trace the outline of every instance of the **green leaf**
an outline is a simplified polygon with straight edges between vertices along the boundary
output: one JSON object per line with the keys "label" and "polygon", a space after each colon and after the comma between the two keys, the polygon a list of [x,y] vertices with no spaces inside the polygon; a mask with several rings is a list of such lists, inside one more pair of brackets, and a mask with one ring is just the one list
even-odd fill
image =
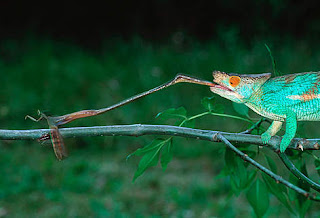
{"label": "green leaf", "polygon": [[220,104],[216,104],[213,110],[214,112],[219,113],[224,113],[225,112],[224,105]]}
{"label": "green leaf", "polygon": [[233,172],[234,172],[236,165],[237,165],[236,160],[236,156],[232,150],[228,148],[226,148],[225,151],[225,167],[229,174]]}
{"label": "green leaf", "polygon": [[[303,218],[308,209],[311,205],[310,205],[305,202],[310,201],[307,198],[302,195],[298,195],[297,198],[299,206],[299,213],[304,215],[302,216]],[[298,165],[300,165],[299,170],[307,177],[308,177],[308,173],[307,171],[306,164],[305,160],[301,160],[301,164]],[[305,183],[300,180],[298,180],[298,182],[297,186],[303,189],[308,192],[310,191],[310,187],[309,185]]]}
{"label": "green leaf", "polygon": [[245,163],[242,159],[235,155],[233,151],[232,150],[227,148],[225,152],[225,173],[230,176],[230,182],[233,192],[237,195],[239,195],[242,190],[245,189],[251,184],[255,177],[256,173],[255,171],[248,171],[246,167]]}
{"label": "green leaf", "polygon": [[220,113],[224,113],[225,109],[224,111],[224,105],[220,104],[218,104],[216,103],[216,99],[213,95],[212,97],[206,97],[201,100],[201,103],[206,110],[210,112]]}
{"label": "green leaf", "polygon": [[164,170],[165,170],[168,164],[172,159],[172,145],[171,138],[169,139],[156,139],[146,146],[142,148],[137,149],[136,151],[128,156],[127,159],[133,155],[140,156],[144,155],[143,156],[140,161],[137,169],[134,175],[133,182],[140,176],[150,167],[157,165],[158,161],[159,161],[160,151],[162,151],[161,160],[161,165]]}
{"label": "green leaf", "polygon": [[195,119],[191,120],[188,120],[184,122],[181,126],[183,127],[194,128],[195,126]]}
{"label": "green leaf", "polygon": [[[256,146],[254,146],[254,149],[252,145],[243,143],[239,143],[239,150],[247,154],[250,158],[254,159],[256,157],[257,153]],[[247,165],[251,165],[247,162],[245,162],[246,167]]]}
{"label": "green leaf", "polygon": [[202,99],[201,103],[204,107],[205,109],[209,111],[213,111],[215,107],[215,103],[216,101],[214,96],[212,97],[206,97]]}
{"label": "green leaf", "polygon": [[233,102],[233,107],[237,113],[244,116],[249,117],[249,109],[246,105],[238,103]]}
{"label": "green leaf", "polygon": [[311,208],[312,201],[307,199],[306,197],[306,200],[300,205],[299,206],[299,217],[305,217],[306,214],[308,210],[309,212],[310,206]]}
{"label": "green leaf", "polygon": [[316,159],[315,159],[314,163],[316,167],[316,169],[319,175],[320,175],[320,161]]}
{"label": "green leaf", "polygon": [[230,179],[230,184],[233,194],[237,195],[235,196],[239,196],[239,195],[241,192],[242,190],[238,187],[240,187],[239,180],[235,179],[233,174],[231,174]]}
{"label": "green leaf", "polygon": [[158,147],[158,149],[155,149],[151,150],[144,154],[144,155],[141,159],[139,163],[138,167],[135,173],[132,181],[134,182],[137,178],[143,174],[147,168],[154,166],[156,166],[159,160],[159,156],[161,148],[162,147]]}
{"label": "green leaf", "polygon": [[[290,199],[296,203],[296,209],[298,212],[300,217],[305,217],[306,212],[307,212],[311,205],[311,201],[309,200],[304,196],[292,190],[290,190],[289,195]],[[298,179],[294,175],[290,174],[289,181],[308,192],[310,191],[310,186],[307,184]],[[306,176],[308,176],[305,160],[301,158],[300,158],[295,162],[295,166]]]}
{"label": "green leaf", "polygon": [[277,70],[276,66],[276,62],[272,54],[271,49],[267,46],[269,45],[265,44],[266,49],[267,49],[271,59],[273,70],[274,75],[277,76],[281,76],[281,73]]}
{"label": "green leaf", "polygon": [[257,171],[256,170],[254,171],[249,171],[248,174],[249,174],[248,177],[247,182],[244,188],[245,188],[249,187],[256,177]]}
{"label": "green leaf", "polygon": [[255,213],[257,217],[263,217],[263,216],[266,212],[268,210],[269,204],[269,193],[267,188],[265,184],[259,179],[257,179],[251,186],[246,195],[247,198]]}
{"label": "green leaf", "polygon": [[273,173],[274,171],[275,175],[277,172],[277,168],[275,163],[272,158],[268,157],[270,156],[265,155],[265,157],[270,168]]}
{"label": "green leaf", "polygon": [[156,118],[158,118],[164,120],[175,118],[184,119],[186,119],[187,112],[185,108],[184,107],[181,107],[177,108],[171,108],[157,114]]}
{"label": "green leaf", "polygon": [[153,150],[157,149],[165,143],[165,140],[163,139],[154,139],[151,143],[142,148],[137,149],[136,151],[128,155],[126,159],[128,159],[132,156],[134,155],[139,156],[141,156]]}
{"label": "green leaf", "polygon": [[236,193],[237,197],[243,190],[249,187],[256,177],[256,175],[257,171],[253,171],[245,172],[242,170],[240,169],[242,168],[246,170],[246,168],[244,168],[244,164],[242,162],[241,165],[242,167],[237,168],[231,175],[230,173],[230,180],[232,189],[235,195]]}
{"label": "green leaf", "polygon": [[263,179],[269,190],[289,211],[294,214],[296,214],[295,213],[288,201],[287,188],[283,185],[279,183],[276,183],[274,179],[273,179],[269,176],[265,174],[261,174]]}
{"label": "green leaf", "polygon": [[171,161],[173,157],[172,146],[172,140],[168,141],[164,147],[163,145],[161,156],[161,165],[163,169],[163,171],[165,171],[169,162]]}
{"label": "green leaf", "polygon": [[244,161],[238,157],[236,158],[237,162],[237,166],[235,172],[236,176],[239,180],[239,186],[240,184],[239,188],[242,189],[246,188],[246,186],[248,182],[248,172],[245,166],[244,165]]}
{"label": "green leaf", "polygon": [[[301,161],[297,167],[307,178],[308,176],[308,174],[305,160],[301,160]],[[300,187],[307,191],[310,191],[310,186],[302,181],[300,180],[299,179],[298,186]],[[301,195],[300,196],[303,201],[304,201],[307,199]]]}

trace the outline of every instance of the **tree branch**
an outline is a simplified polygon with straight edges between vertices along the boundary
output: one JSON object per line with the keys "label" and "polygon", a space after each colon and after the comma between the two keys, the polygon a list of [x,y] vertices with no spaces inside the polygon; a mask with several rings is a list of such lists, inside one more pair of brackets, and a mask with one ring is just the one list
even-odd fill
{"label": "tree branch", "polygon": [[226,145],[240,157],[244,160],[248,162],[260,170],[265,173],[272,178],[277,182],[279,182],[283,184],[289,188],[300,194],[305,196],[305,197],[315,201],[320,201],[320,198],[314,194],[312,193],[310,193],[298,187],[284,179],[280,176],[274,173],[270,170],[266,168],[251,158],[249,156],[238,149],[227,140],[222,134],[218,134],[217,137],[217,138],[221,139],[224,143]]}
{"label": "tree branch", "polygon": [[[220,141],[215,135],[220,134],[223,136],[229,141],[239,143],[249,143],[261,146],[265,146],[269,145],[270,148],[277,151],[282,137],[276,136],[272,137],[267,145],[263,144],[259,135],[252,135],[237,133],[231,133],[216,131],[195,129],[189,128],[165,125],[154,125],[134,124],[132,125],[119,125],[105,126],[83,127],[63,128],[59,128],[61,134],[64,138],[90,136],[131,136],[154,135],[160,135],[177,136],[197,139],[217,142]],[[35,129],[31,130],[0,130],[0,140],[36,140],[50,133],[50,129]],[[294,138],[289,146],[292,149],[301,150],[302,145],[304,150],[318,150],[319,148],[320,139],[308,139]]]}
{"label": "tree branch", "polygon": [[240,133],[243,134],[251,134],[253,130],[258,129],[259,129],[259,128],[263,122],[267,122],[270,123],[270,121],[265,118],[261,118],[258,122],[253,125],[248,129]]}
{"label": "tree branch", "polygon": [[286,154],[284,153],[279,153],[278,155],[282,161],[291,173],[292,173],[300,180],[307,184],[312,188],[317,191],[320,192],[320,185],[312,180],[306,176],[299,170],[296,167],[290,160]]}

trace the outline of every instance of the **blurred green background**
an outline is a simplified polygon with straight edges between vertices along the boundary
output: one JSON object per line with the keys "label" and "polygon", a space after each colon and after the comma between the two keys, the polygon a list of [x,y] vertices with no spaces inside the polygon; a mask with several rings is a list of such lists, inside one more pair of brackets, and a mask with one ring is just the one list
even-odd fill
{"label": "blurred green background", "polygon": [[[65,139],[70,154],[69,158],[61,162],[57,161],[53,153],[50,143],[40,144],[34,141],[1,141],[0,168],[3,175],[0,181],[0,196],[1,210],[11,216],[59,216],[153,215],[189,216],[245,216],[253,214],[243,195],[236,197],[231,194],[228,177],[218,176],[224,164],[224,146],[190,139],[174,139],[174,159],[164,173],[158,166],[149,170],[133,184],[131,181],[138,162],[138,158],[131,158],[126,162],[126,156],[138,148],[152,142],[153,136],[137,137],[104,137]],[[2,58],[0,69],[2,77],[1,98],[1,129],[20,129],[47,128],[46,122],[35,123],[30,120],[23,120],[25,115],[37,116],[36,110],[46,111],[54,115],[60,115],[82,109],[101,108],[112,104],[172,79],[179,72],[210,80],[212,70],[222,70],[234,72],[253,73],[272,70],[268,53],[261,41],[247,47],[233,35],[205,43],[192,43],[185,45],[170,41],[165,44],[155,44],[136,38],[129,41],[107,41],[97,53],[74,45],[48,40],[35,39],[22,41],[7,40],[0,47],[8,55]],[[190,84],[179,84],[165,90],[103,115],[79,120],[65,126],[86,126],[143,123],[148,124],[157,124],[162,123],[155,118],[156,114],[166,109],[184,106],[190,116],[205,111],[200,102],[203,97],[212,96],[207,87]],[[316,70],[320,60],[320,54],[315,46],[310,46],[301,40],[294,43],[277,44],[270,42],[280,69],[286,73]],[[243,130],[249,125],[241,121],[217,117],[207,117],[196,120],[196,128],[236,132]],[[280,213],[288,216],[289,212],[274,199],[275,207],[269,210],[269,214],[275,216]],[[231,102],[218,97],[218,102],[224,104],[227,113],[236,115]],[[306,123],[307,133],[303,129],[299,132],[310,137],[316,136],[316,128],[310,128],[315,123]],[[251,112],[252,117],[259,117]]]}
{"label": "blurred green background", "polygon": [[[20,20],[12,20],[4,16],[2,20],[4,31],[0,38],[0,125],[2,129],[21,129],[48,128],[45,122],[36,123],[24,119],[25,115],[37,116],[37,109],[53,115],[60,115],[84,109],[96,109],[109,106],[131,96],[159,85],[171,79],[179,72],[212,81],[212,70],[243,73],[272,72],[272,65],[264,43],[269,45],[277,62],[278,69],[283,73],[318,71],[320,62],[319,37],[319,18],[309,11],[315,10],[314,2],[310,1],[305,7],[285,1],[266,1],[260,4],[248,1],[243,4],[249,11],[242,9],[235,14],[239,5],[232,1],[228,4],[216,1],[216,18],[208,8],[203,14],[204,3],[193,9],[197,12],[190,19],[191,9],[183,9],[179,13],[175,13],[180,4],[156,1],[158,3],[138,8],[136,12],[120,19],[123,12],[120,3],[109,4],[107,17],[93,19],[94,10],[84,15],[85,5],[76,11],[76,19],[69,14],[62,13],[61,17],[49,17],[56,12],[51,8],[48,17],[45,10],[38,10],[35,17],[23,20],[23,15],[30,13],[23,4],[13,5],[7,2],[11,10],[5,11],[6,7],[1,8],[5,13],[14,12]],[[160,167],[150,169],[134,183],[131,182],[139,160],[135,156],[126,161],[126,156],[138,148],[150,143],[156,136],[137,137],[101,137],[64,139],[71,157],[61,162],[56,160],[50,143],[39,144],[35,141],[0,141],[0,217],[108,217],[148,216],[191,217],[243,217],[255,216],[244,194],[234,195],[231,190],[229,177],[220,174],[224,166],[224,145],[181,138],[174,139],[174,158],[164,173]],[[201,98],[213,96],[208,88],[192,84],[179,84],[128,105],[100,116],[75,121],[64,127],[144,123],[142,124],[161,124],[155,117],[158,113],[169,108],[185,107],[191,116],[205,111],[201,104]],[[245,130],[249,125],[241,121],[218,117],[205,117],[196,120],[196,128],[236,132]],[[271,197],[267,217],[293,216],[275,197]],[[319,137],[317,123],[300,123],[298,135],[308,137]],[[217,103],[225,105],[225,113],[238,115],[228,100],[217,97]],[[308,212],[308,216],[319,216],[319,206],[315,203]],[[260,117],[251,112],[253,119],[257,121]],[[161,16],[167,8],[171,13]],[[311,16],[301,19],[310,12]],[[262,13],[264,8],[271,9]],[[189,17],[184,23],[183,17]],[[87,18],[93,22],[93,28]],[[81,17],[80,22],[73,23]],[[224,12],[229,14],[220,17]],[[283,15],[284,11],[291,16]]]}

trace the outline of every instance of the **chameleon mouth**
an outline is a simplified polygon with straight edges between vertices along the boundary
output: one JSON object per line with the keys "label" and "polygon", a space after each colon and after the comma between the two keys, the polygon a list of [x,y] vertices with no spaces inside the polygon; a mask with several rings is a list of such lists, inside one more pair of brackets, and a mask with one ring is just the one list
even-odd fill
{"label": "chameleon mouth", "polygon": [[218,89],[227,91],[231,92],[235,92],[227,87],[217,84],[213,84],[213,86],[212,84],[210,88],[211,90],[214,89]]}
{"label": "chameleon mouth", "polygon": [[211,92],[212,92],[232,101],[239,103],[245,103],[244,98],[244,96],[243,96],[239,93],[238,92],[231,89],[228,87],[222,85],[224,84],[213,84],[215,85],[210,87]]}

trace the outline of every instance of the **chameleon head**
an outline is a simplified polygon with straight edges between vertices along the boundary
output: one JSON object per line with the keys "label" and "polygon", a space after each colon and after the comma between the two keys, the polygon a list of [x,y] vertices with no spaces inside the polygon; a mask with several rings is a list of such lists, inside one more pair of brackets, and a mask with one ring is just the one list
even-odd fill
{"label": "chameleon head", "polygon": [[211,91],[221,96],[237,103],[246,103],[247,99],[254,93],[258,91],[263,84],[271,77],[271,73],[257,74],[252,74],[248,75],[244,74],[228,74],[224,72],[214,71],[213,74],[213,81],[215,85],[210,87]]}

